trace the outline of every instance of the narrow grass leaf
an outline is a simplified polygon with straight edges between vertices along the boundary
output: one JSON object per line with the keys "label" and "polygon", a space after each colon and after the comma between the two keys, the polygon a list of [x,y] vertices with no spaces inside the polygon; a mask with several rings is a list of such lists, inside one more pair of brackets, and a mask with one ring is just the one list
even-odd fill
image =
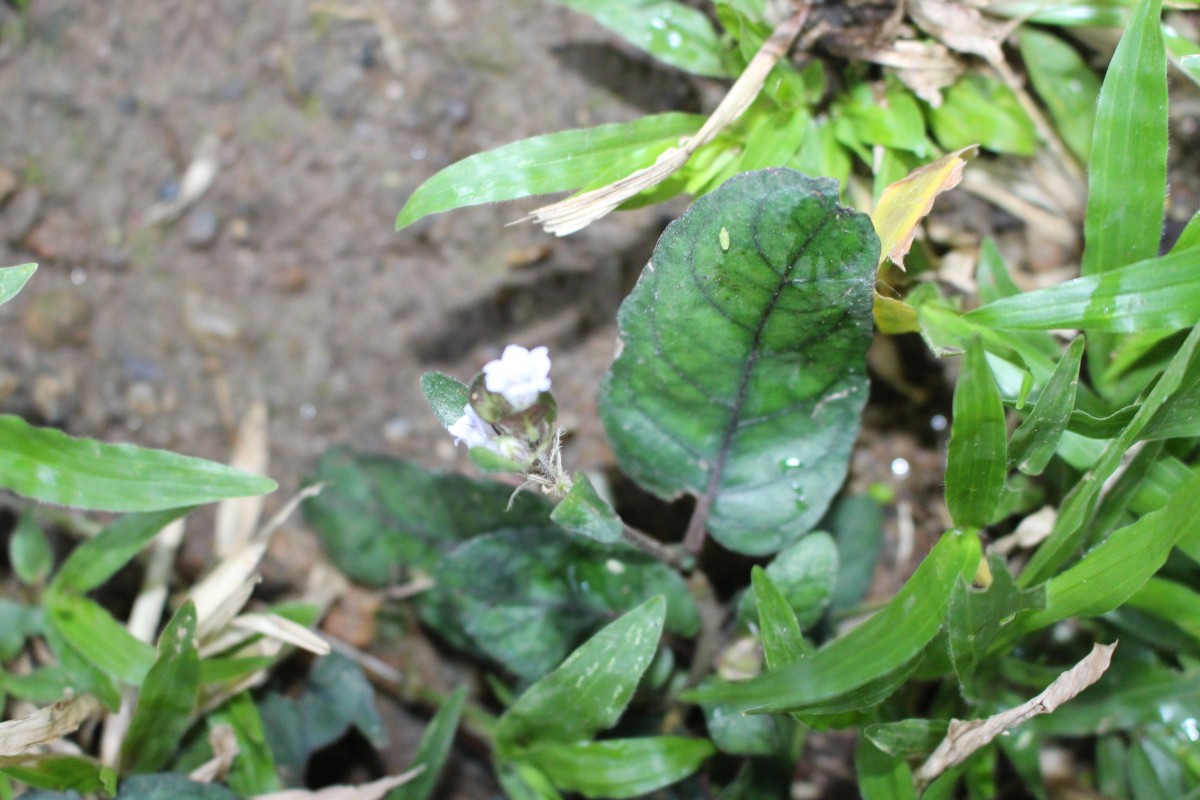
{"label": "narrow grass leaf", "polygon": [[544,135],[523,140],[472,156],[443,169],[420,186],[408,200],[397,218],[396,229],[400,230],[428,215],[466,206],[576,189],[588,183],[597,172],[609,169],[618,163],[627,166],[628,173],[651,163],[662,152],[698,130],[704,121],[704,117],[679,113],[646,116],[630,123],[617,123]]}
{"label": "narrow grass leaf", "polygon": [[953,411],[945,477],[945,496],[950,513],[956,525],[978,529],[986,526],[992,519],[1003,489],[1006,470],[1006,434],[1003,405],[980,339],[976,338],[969,344],[953,397]]}
{"label": "narrow grass leaf", "polygon": [[948,727],[949,719],[938,719],[912,718],[893,722],[873,723],[863,728],[863,735],[884,753],[898,759],[911,760],[927,757],[945,737]]}
{"label": "narrow grass leaf", "polygon": [[[817,623],[830,604],[839,571],[839,555],[837,546],[830,535],[820,530],[805,536],[779,553],[765,568],[766,574],[782,595],[796,618],[801,629],[808,629]],[[737,614],[741,620],[753,619],[756,613],[756,593],[751,592],[744,594]]]}
{"label": "narrow grass leaf", "polygon": [[1084,337],[1080,336],[1074,339],[1040,394],[1036,403],[1029,415],[1013,434],[1008,446],[1008,462],[1027,475],[1040,475],[1054,453],[1062,434],[1069,422],[1075,403],[1081,361],[1084,350]]}
{"label": "narrow grass leaf", "polygon": [[116,682],[85,655],[75,648],[59,629],[52,615],[47,613],[43,632],[48,645],[65,671],[70,675],[73,688],[79,693],[86,693],[97,697],[110,711],[116,711],[121,703],[121,692]]}
{"label": "narrow grass leaf", "polygon": [[140,685],[155,660],[154,648],[133,637],[126,628],[115,620],[107,610],[87,598],[63,592],[48,592],[44,602],[54,627],[78,654],[104,673],[126,684]]}
{"label": "narrow grass leaf", "polygon": [[585,740],[616,723],[657,650],[666,611],[666,602],[655,596],[607,626],[578,648],[557,668],[525,691],[501,718],[497,731],[497,745],[502,753],[534,745]]}
{"label": "narrow grass leaf", "polygon": [[1100,80],[1076,49],[1061,36],[1045,32],[1031,26],[1022,26],[1018,32],[1018,41],[1022,58],[1034,88],[1047,107],[1058,131],[1067,145],[1083,163],[1087,163],[1090,156],[1097,111],[1096,107],[1101,85]]}
{"label": "narrow grass leaf", "polygon": [[28,263],[23,265],[0,268],[0,304],[7,302],[19,292],[37,269],[37,264]]}
{"label": "narrow grass leaf", "polygon": [[588,798],[611,798],[615,800],[642,796],[680,781],[697,770],[715,751],[712,743],[704,739],[669,736],[568,743],[545,743],[523,753],[522,758],[548,776],[558,788],[579,793]]}
{"label": "narrow grass leaf", "polygon": [[602,25],[623,37],[631,44],[670,66],[694,74],[709,77],[730,77],[722,59],[723,46],[707,17],[700,11],[675,0],[554,0],[559,4],[588,14]]}
{"label": "narrow grass leaf", "polygon": [[1160,24],[1162,0],[1139,0],[1107,70],[1098,103],[1089,174],[1089,194],[1084,228],[1085,246],[1080,269],[1085,277],[1151,259],[1157,253],[1162,233],[1168,141],[1166,54]]}
{"label": "narrow grass leaf", "polygon": [[1200,593],[1182,584],[1160,578],[1151,578],[1128,600],[1127,605],[1178,625],[1193,637],[1200,639]]}
{"label": "narrow grass leaf", "polygon": [[865,355],[872,332],[872,295],[879,245],[867,217],[838,205],[836,184],[780,168],[740,174],[699,200],[664,232],[637,286],[622,305],[618,319],[623,347],[601,389],[601,417],[623,470],[646,489],[666,499],[689,493],[697,495],[708,531],[726,547],[748,554],[776,552],[809,530],[822,515],[843,479],[866,397]]}
{"label": "narrow grass leaf", "polygon": [[227,498],[269,493],[277,487],[274,481],[213,462],[163,451],[127,445],[114,445],[70,436],[55,429],[34,427],[16,416],[4,415],[0,417],[0,486],[43,502],[104,511],[150,511],[200,504]]}
{"label": "narrow grass leaf", "polygon": [[811,647],[804,639],[794,613],[783,595],[760,566],[754,566],[751,573],[753,590],[756,597],[759,616],[759,633],[762,643],[767,669],[772,670],[795,662],[811,653]]}
{"label": "narrow grass leaf", "polygon": [[[249,693],[243,692],[230,699],[208,718],[209,731],[217,725],[228,724],[233,730],[239,748],[229,772],[228,783],[231,789],[242,797],[246,797],[278,791],[280,787],[273,755],[267,743],[260,715]],[[205,686],[204,666],[210,660],[200,661],[200,683]],[[236,659],[250,662],[257,659]]]}
{"label": "narrow grass leaf", "polygon": [[73,592],[81,594],[89,592],[106,582],[139,553],[166,526],[190,512],[192,508],[182,507],[155,512],[125,515],[102,530],[98,535],[75,548],[62,565],[51,584],[52,590]]}
{"label": "narrow grass leaf", "polygon": [[451,748],[466,699],[466,688],[462,687],[449,695],[427,727],[422,737],[412,762],[412,768],[422,767],[423,771],[409,782],[392,790],[386,800],[428,800],[436,787]]}
{"label": "narrow grass leaf", "polygon": [[879,611],[867,621],[798,662],[747,681],[700,689],[690,692],[689,701],[729,701],[762,712],[800,710],[843,695],[883,679],[912,662],[941,628],[951,593],[959,576],[973,577],[979,555],[979,540],[974,534],[951,532],[944,535],[902,589]]}
{"label": "narrow grass leaf", "polygon": [[[104,768],[98,761],[81,756],[41,755],[14,765],[0,766],[0,771],[30,787],[65,792],[78,792],[90,795],[99,794],[106,786],[101,774]],[[21,797],[31,796],[26,794]]]}
{"label": "narrow grass leaf", "polygon": [[1138,439],[1143,429],[1200,366],[1195,363],[1200,342],[1200,325],[1191,331],[1159,380],[1143,401],[1134,417],[1118,436],[1108,442],[1095,464],[1067,496],[1062,504],[1052,533],[1039,547],[1020,576],[1020,585],[1027,586],[1048,579],[1075,551],[1082,539],[1095,508],[1096,501],[1105,483],[1117,468],[1128,450]]}
{"label": "narrow grass leaf", "polygon": [[858,779],[858,787],[862,800],[916,800],[917,796],[911,770],[903,760],[881,751],[868,736],[860,736],[855,753],[855,768]]}
{"label": "narrow grass leaf", "polygon": [[122,745],[121,754],[122,771],[144,773],[159,771],[168,766],[190,724],[199,693],[200,661],[196,645],[196,608],[189,600],[174,615],[160,635],[156,659],[142,682],[130,726]]}
{"label": "narrow grass leaf", "polygon": [[981,244],[976,273],[976,280],[981,304],[986,305],[1002,298],[1020,294],[1020,289],[1013,280],[1004,262],[1001,254],[993,238],[987,236]]}
{"label": "narrow grass leaf", "polygon": [[1180,252],[1200,247],[1200,211],[1197,211],[1192,217],[1184,228],[1174,245],[1171,252]]}
{"label": "narrow grass leaf", "polygon": [[604,499],[599,496],[585,473],[577,472],[571,489],[550,515],[550,519],[570,532],[604,543],[613,544],[622,538],[623,524],[615,511]]}

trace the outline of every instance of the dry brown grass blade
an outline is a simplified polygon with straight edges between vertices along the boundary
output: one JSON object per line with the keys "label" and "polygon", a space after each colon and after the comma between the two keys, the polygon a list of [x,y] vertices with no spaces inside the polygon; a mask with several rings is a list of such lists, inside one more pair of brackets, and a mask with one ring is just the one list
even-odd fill
{"label": "dry brown grass blade", "polygon": [[919,784],[926,785],[940,774],[960,763],[1005,731],[1035,716],[1051,712],[1096,682],[1108,668],[1116,643],[1110,645],[1095,645],[1087,656],[1053,682],[1044,691],[1025,703],[985,719],[968,721],[952,720],[946,737],[916,773],[915,778]]}
{"label": "dry brown grass blade", "polygon": [[61,738],[77,730],[84,721],[101,707],[99,701],[90,695],[83,695],[74,699],[64,700],[20,718],[0,723],[0,758],[21,756],[32,748]]}
{"label": "dry brown grass blade", "polygon": [[709,142],[743,112],[759,94],[771,69],[790,49],[806,20],[809,8],[806,4],[776,28],[699,131],[678,147],[665,151],[653,165],[635,172],[613,183],[534,210],[527,219],[534,219],[548,232],[558,236],[564,236],[577,231],[614,210],[622,203],[637,194],[660,183],[687,163],[692,154]]}
{"label": "dry brown grass blade", "polygon": [[318,655],[327,655],[330,651],[330,645],[316,633],[301,625],[285,618],[272,614],[248,613],[236,617],[231,623],[231,627],[274,638]]}
{"label": "dry brown grass blade", "polygon": [[[256,495],[251,497],[231,498],[218,503],[214,539],[214,549],[218,558],[223,558],[236,551],[242,544],[250,539],[261,516],[266,495]],[[229,462],[230,466],[255,474],[267,474],[268,468],[267,407],[262,401],[255,401],[247,410],[239,426],[233,452]]]}
{"label": "dry brown grass blade", "polygon": [[370,783],[355,786],[337,785],[314,791],[306,790],[289,790],[254,796],[250,800],[376,800],[394,788],[412,780],[424,771],[424,767],[420,766],[399,775],[383,778]]}
{"label": "dry brown grass blade", "polygon": [[202,137],[195,154],[181,178],[179,192],[172,200],[155,203],[146,210],[142,220],[143,228],[175,220],[205,194],[215,181],[220,168],[220,139],[216,133],[210,131]]}

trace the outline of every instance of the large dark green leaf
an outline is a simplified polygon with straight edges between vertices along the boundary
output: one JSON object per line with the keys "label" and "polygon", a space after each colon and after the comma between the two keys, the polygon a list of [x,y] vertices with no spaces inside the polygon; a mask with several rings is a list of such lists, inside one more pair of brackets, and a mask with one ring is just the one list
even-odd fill
{"label": "large dark green leaf", "polygon": [[727,77],[728,73],[723,64],[721,43],[708,18],[700,11],[675,0],[556,0],[559,4],[587,13],[602,25],[621,35],[631,43],[666,64],[699,75],[713,77]]}
{"label": "large dark green leaf", "polygon": [[956,524],[963,527],[982,528],[992,520],[1003,489],[1006,470],[1006,434],[1003,405],[980,339],[973,339],[969,345],[953,396],[953,413],[945,476],[945,495],[950,514]]}
{"label": "large dark green leaf", "polygon": [[604,546],[551,526],[504,531],[476,538],[455,550],[440,563],[434,575],[438,586],[421,597],[422,618],[456,644],[464,633],[467,641],[517,675],[530,679],[543,675],[560,663],[578,643],[606,622],[657,594],[667,598],[666,629],[684,635],[694,635],[699,625],[698,612],[684,582],[675,571],[626,546]]}
{"label": "large dark green leaf", "polygon": [[122,782],[117,800],[239,800],[234,794],[220,784],[192,782],[184,775],[169,773],[132,776]]}
{"label": "large dark green leaf", "polygon": [[156,660],[141,686],[128,732],[122,744],[121,758],[122,772],[153,772],[167,767],[189,726],[199,693],[200,662],[195,639],[197,619],[195,605],[190,600],[177,611],[160,636]]}
{"label": "large dark green leaf", "polygon": [[588,798],[630,798],[644,795],[683,779],[694,772],[715,750],[708,740],[673,736],[605,740],[596,742],[548,743],[527,751],[522,757],[546,774],[559,788],[579,793]]}
{"label": "large dark green leaf", "polygon": [[524,692],[502,717],[496,732],[497,746],[501,753],[513,753],[532,746],[585,741],[617,722],[656,652],[666,613],[666,605],[662,597],[653,597],[607,626],[574,651],[563,663]]}
{"label": "large dark green leaf", "polygon": [[17,266],[0,268],[0,304],[5,303],[18,293],[37,269],[37,265],[32,262]]}
{"label": "large dark green leaf", "polygon": [[700,199],[664,233],[637,286],[621,307],[618,319],[623,348],[602,388],[601,415],[621,467],[639,483],[664,498],[694,493],[712,534],[730,549],[757,554],[775,552],[812,527],[842,483],[866,394],[865,354],[872,333],[872,290],[880,246],[867,217],[837,205],[837,184],[780,168],[741,174]]}
{"label": "large dark green leaf", "polygon": [[380,587],[398,579],[405,570],[431,572],[443,555],[466,538],[499,529],[547,523],[550,507],[533,493],[523,493],[515,498],[510,510],[505,510],[512,492],[511,486],[430,471],[399,459],[373,455],[357,455],[341,448],[332,448],[321,457],[315,478],[328,484],[322,493],[303,504],[305,518],[313,525],[334,562],[352,579]]}
{"label": "large dark green leaf", "polygon": [[646,116],[629,123],[618,123],[533,137],[469,157],[441,171],[422,184],[407,201],[396,221],[397,231],[428,215],[466,206],[576,189],[585,185],[598,173],[620,165],[628,165],[627,174],[652,163],[666,148],[677,145],[680,138],[694,134],[705,121],[702,116],[677,113]]}
{"label": "large dark green leaf", "polygon": [[960,575],[968,578],[974,575],[979,555],[979,541],[975,535],[952,532],[945,534],[902,589],[878,612],[867,621],[800,661],[748,681],[696,690],[691,699],[735,702],[765,712],[796,710],[813,707],[876,683],[890,691],[896,683],[886,680],[891,674],[904,672],[941,628],[951,593]]}
{"label": "large dark green leaf", "polygon": [[214,462],[163,451],[71,437],[55,429],[34,427],[16,416],[4,415],[0,417],[0,486],[42,502],[107,511],[150,511],[206,503],[228,498],[269,493],[277,487],[274,481]]}

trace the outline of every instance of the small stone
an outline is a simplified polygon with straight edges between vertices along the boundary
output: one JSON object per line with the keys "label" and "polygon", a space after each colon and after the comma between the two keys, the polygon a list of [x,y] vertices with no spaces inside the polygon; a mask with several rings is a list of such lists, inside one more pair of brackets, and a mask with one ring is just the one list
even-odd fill
{"label": "small stone", "polygon": [[92,308],[77,289],[63,288],[41,292],[33,296],[25,310],[22,321],[26,335],[37,344],[48,348],[64,345],[82,345],[88,343]]}
{"label": "small stone", "polygon": [[12,196],[19,187],[19,180],[13,172],[4,168],[0,167],[0,207]]}
{"label": "small stone", "polygon": [[397,416],[387,421],[384,426],[383,434],[385,442],[392,446],[399,446],[408,440],[412,431],[413,427],[412,421],[408,418]]}
{"label": "small stone", "polygon": [[154,387],[149,382],[139,381],[130,385],[126,392],[126,402],[130,412],[141,417],[152,417],[159,413],[160,407],[159,399]]}
{"label": "small stone", "polygon": [[190,289],[184,296],[185,322],[191,335],[202,343],[217,342],[227,343],[237,340],[241,331],[241,325],[233,316],[231,310],[217,299],[203,295]]}
{"label": "small stone", "polygon": [[244,244],[248,242],[250,238],[250,229],[248,221],[242,217],[237,217],[229,223],[228,230],[230,238],[237,244]]}
{"label": "small stone", "polygon": [[188,245],[196,249],[204,249],[210,247],[216,240],[219,233],[220,223],[216,213],[209,208],[199,207],[190,212],[187,216],[185,223],[185,239]]}
{"label": "small stone", "polygon": [[41,208],[41,195],[35,188],[25,187],[16,191],[9,202],[5,205],[4,213],[0,215],[0,238],[11,245],[17,245],[24,239],[37,221]]}
{"label": "small stone", "polygon": [[59,374],[40,374],[34,380],[31,395],[32,404],[38,415],[48,424],[58,424],[65,420],[75,404],[75,381],[69,373]]}

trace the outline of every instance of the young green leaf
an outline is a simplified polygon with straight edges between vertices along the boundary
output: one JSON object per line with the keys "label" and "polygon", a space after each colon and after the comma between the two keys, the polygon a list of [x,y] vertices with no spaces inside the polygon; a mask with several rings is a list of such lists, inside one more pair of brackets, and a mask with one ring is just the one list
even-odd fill
{"label": "young green leaf", "polygon": [[688,637],[698,632],[699,618],[694,600],[677,572],[627,546],[604,546],[581,537],[573,537],[554,526],[503,530],[473,539],[444,558],[433,573],[437,586],[419,598],[421,617],[448,640],[476,648],[525,680],[538,679],[564,660],[576,645],[614,617],[659,594],[666,598],[666,629]]}
{"label": "young green leaf", "polygon": [[48,644],[63,668],[71,676],[72,686],[78,694],[85,692],[96,696],[109,710],[116,711],[121,703],[121,692],[116,681],[95,664],[89,656],[77,649],[60,630],[53,615],[47,613],[43,632]]}
{"label": "young green leaf", "polygon": [[7,302],[19,292],[37,269],[37,264],[29,263],[23,265],[0,268],[0,304]]}
{"label": "young green leaf", "polygon": [[498,750],[502,755],[537,745],[584,741],[616,723],[656,652],[666,613],[666,604],[662,597],[654,597],[610,624],[578,648],[558,667],[525,691],[501,718],[496,733]]}
{"label": "young green leaf", "polygon": [[[216,725],[228,725],[233,729],[239,750],[228,773],[228,784],[239,796],[246,797],[272,792],[280,789],[274,758],[267,743],[259,712],[248,692],[240,692],[207,717],[210,732]],[[206,660],[200,662],[201,685],[205,684],[204,671]]]}
{"label": "young green leaf", "polygon": [[789,170],[773,169],[739,175],[702,198],[666,230],[633,293],[623,302],[618,319],[623,347],[602,387],[601,416],[621,466],[641,485],[666,499],[689,491],[699,496],[699,518],[724,545],[742,553],[773,553],[807,531],[821,515],[842,482],[866,397],[865,353],[872,335],[872,290],[879,245],[867,217],[839,206],[833,181],[811,179]]}
{"label": "young green leaf", "polygon": [[795,662],[811,653],[811,646],[804,640],[794,612],[783,595],[770,579],[767,572],[758,566],[754,566],[751,573],[753,590],[756,598],[759,617],[759,633],[762,643],[767,669],[772,670]]}
{"label": "young green leaf", "polygon": [[428,726],[418,746],[412,762],[413,767],[423,766],[424,771],[414,779],[392,790],[386,800],[428,800],[436,786],[450,750],[466,698],[466,688],[462,687],[449,695]]}
{"label": "young green leaf", "polygon": [[918,800],[911,770],[905,762],[880,750],[867,736],[860,736],[855,755],[855,766],[858,779],[859,792],[863,800]]}
{"label": "young green leaf", "polygon": [[[808,629],[817,623],[830,603],[839,568],[837,547],[829,534],[819,531],[808,534],[780,552],[765,568],[765,573],[782,595],[801,628]],[[756,593],[746,593],[738,610],[739,619],[752,619],[756,611]]]}
{"label": "young green leaf", "polygon": [[980,339],[975,339],[969,344],[953,397],[953,411],[945,477],[945,495],[950,514],[957,525],[967,528],[983,528],[991,521],[1003,490],[1006,470],[1006,434],[1003,405]]}
{"label": "young green leaf", "polygon": [[75,438],[54,429],[33,427],[16,416],[0,415],[0,486],[43,502],[104,511],[151,511],[206,503],[229,498],[269,493],[277,487],[274,481],[221,464],[159,450],[101,443],[94,440]]}
{"label": "young green leaf", "polygon": [[122,568],[166,526],[190,512],[192,508],[182,507],[147,513],[125,515],[109,525],[96,536],[75,548],[62,565],[51,584],[51,590],[83,594],[91,591],[107,581]]}
{"label": "young green leaf", "polygon": [[1151,259],[1157,252],[1162,232],[1168,142],[1166,55],[1160,23],[1162,0],[1139,0],[1110,63],[1100,92],[1089,173],[1088,203],[1084,226],[1085,246],[1080,269],[1085,277]]}
{"label": "young green leaf", "polygon": [[998,300],[967,313],[964,318],[979,325],[1007,329],[1045,330],[1067,328],[1116,333],[1135,333],[1143,331],[1173,331],[1200,323],[1200,276],[1195,268],[1196,253],[1185,249],[1118,268]]}
{"label": "young green leaf", "polygon": [[70,674],[59,666],[49,666],[35,669],[29,673],[21,674],[11,671],[0,673],[0,690],[8,692],[11,696],[42,704],[49,704],[63,699],[68,690],[74,690]]}
{"label": "young green leaf", "polygon": [[541,744],[522,753],[521,758],[537,768],[550,778],[558,788],[579,793],[588,798],[611,798],[615,800],[642,796],[679,781],[696,771],[703,762],[715,752],[713,746],[708,740],[673,736]]}
{"label": "young green leaf", "polygon": [[1087,163],[1090,155],[1096,118],[1096,105],[1100,90],[1100,80],[1075,48],[1061,37],[1030,26],[1022,26],[1018,32],[1018,41],[1022,58],[1034,88],[1045,104],[1063,140],[1083,163]]}
{"label": "young green leaf", "polygon": [[[803,709],[885,680],[889,676],[906,668],[935,636],[942,625],[950,595],[960,575],[970,578],[974,575],[979,555],[979,541],[975,535],[953,531],[945,534],[902,589],[878,612],[865,622],[809,656],[791,665],[747,681],[692,691],[690,701],[734,701],[761,713]],[[886,682],[888,690],[896,688],[892,682]]]}
{"label": "young green leaf", "polygon": [[698,130],[705,120],[702,116],[677,113],[645,116],[630,123],[618,123],[533,137],[469,157],[440,171],[420,186],[407,201],[396,220],[396,229],[400,230],[428,215],[466,206],[576,189],[588,183],[597,172],[608,169],[618,163],[627,166],[630,172],[652,163],[662,152]]}
{"label": "young green leaf", "polygon": [[1013,434],[1008,446],[1008,460],[1020,471],[1029,475],[1040,475],[1053,455],[1063,432],[1067,427],[1075,402],[1081,360],[1084,348],[1084,337],[1080,336],[1074,339],[1039,396],[1037,402],[1029,415]]}
{"label": "young green leaf", "polygon": [[127,684],[140,685],[155,660],[154,650],[151,646],[135,638],[102,607],[93,601],[80,596],[61,592],[51,591],[46,594],[44,601],[48,616],[62,636],[77,652],[106,674]]}
{"label": "young green leaf", "polygon": [[168,765],[189,725],[199,694],[199,657],[196,644],[196,608],[189,600],[178,610],[164,629],[159,639],[156,659],[140,688],[132,719],[121,749],[122,771],[146,773],[161,770]]}
{"label": "young green leaf", "polygon": [[724,48],[707,17],[700,11],[675,0],[554,0],[560,4],[592,16],[597,22],[622,36],[630,43],[668,65],[694,74],[709,77],[730,77],[722,57]]}
{"label": "young green leaf", "polygon": [[623,524],[613,508],[599,496],[585,473],[577,471],[572,488],[550,515],[551,520],[571,532],[607,544],[615,543],[622,538]]}
{"label": "young green leaf", "polygon": [[[77,756],[45,755],[26,760],[18,764],[5,764],[0,771],[31,787],[72,793],[68,795],[58,795],[58,797],[81,797],[76,792],[95,794],[104,790],[105,786],[101,773],[104,768],[99,762],[90,758]],[[23,794],[22,798],[29,798],[32,794]]]}
{"label": "young green leaf", "polygon": [[435,371],[428,371],[421,376],[420,386],[426,400],[441,424],[448,428],[463,416],[463,411],[469,400],[469,390],[467,386],[451,376]]}
{"label": "young green leaf", "polygon": [[26,512],[21,518],[11,536],[8,549],[10,562],[17,577],[24,583],[31,586],[43,584],[53,567],[53,552],[39,523],[31,513]]}
{"label": "young green leaf", "polygon": [[1022,155],[1032,155],[1037,149],[1037,136],[1032,123],[1012,91],[997,79],[981,73],[973,73],[965,76],[944,92],[944,102],[936,108],[927,107],[930,128],[941,146],[947,150],[955,150],[977,144],[992,151]]}
{"label": "young green leaf", "polygon": [[972,677],[975,671],[984,660],[989,648],[1004,629],[1012,623],[1020,612],[1046,608],[1046,591],[1043,585],[1028,590],[1017,587],[1000,556],[992,556],[989,562],[993,580],[986,590],[974,589],[965,578],[960,580],[950,598],[947,629],[950,659],[963,691],[969,696],[977,695]]}

